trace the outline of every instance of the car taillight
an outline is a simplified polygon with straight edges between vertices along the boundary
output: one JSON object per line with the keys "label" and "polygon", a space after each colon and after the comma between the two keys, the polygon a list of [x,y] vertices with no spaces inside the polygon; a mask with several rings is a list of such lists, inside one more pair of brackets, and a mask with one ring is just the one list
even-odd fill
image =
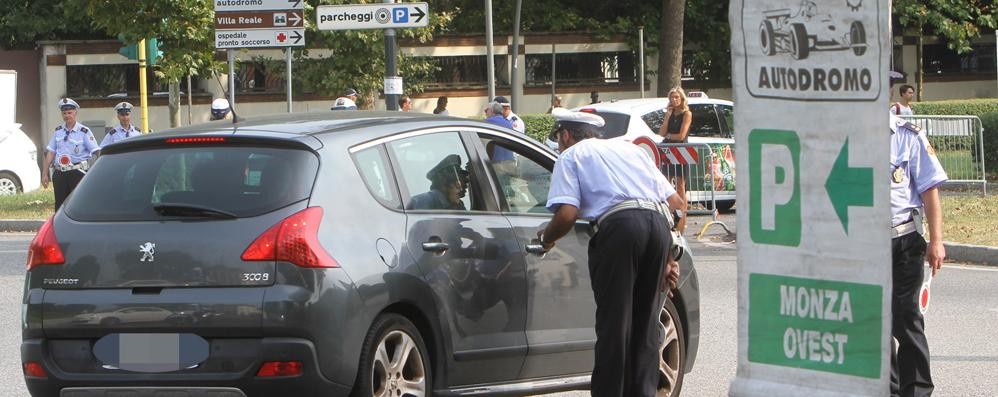
{"label": "car taillight", "polygon": [[23,364],[23,369],[25,377],[43,378],[47,378],[47,373],[44,368],[40,363],[31,361]]}
{"label": "car taillight", "polygon": [[181,138],[168,138],[164,141],[168,144],[202,144],[223,143],[227,140],[223,137],[185,137]]}
{"label": "car taillight", "polygon": [[268,362],[264,362],[261,366],[256,375],[258,377],[275,377],[298,376],[302,374],[302,363],[299,361],[293,361],[285,362],[272,361]]}
{"label": "car taillight", "polygon": [[42,265],[59,265],[65,262],[64,256],[58,244],[53,225],[52,217],[50,216],[46,222],[41,227],[31,242],[29,247],[26,267],[28,271],[32,270],[34,267]]}
{"label": "car taillight", "polygon": [[268,229],[249,245],[242,255],[242,259],[246,261],[286,261],[301,267],[312,268],[332,268],[339,267],[338,263],[326,252],[319,242],[317,237],[319,225],[323,215],[322,207],[311,207],[292,215]]}
{"label": "car taillight", "polygon": [[584,108],[579,110],[580,112],[591,113],[596,113],[596,110],[592,108]]}

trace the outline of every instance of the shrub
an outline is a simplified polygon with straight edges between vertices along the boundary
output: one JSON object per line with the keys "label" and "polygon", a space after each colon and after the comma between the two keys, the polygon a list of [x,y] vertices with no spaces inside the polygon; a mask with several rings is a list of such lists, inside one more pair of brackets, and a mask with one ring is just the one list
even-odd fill
{"label": "shrub", "polygon": [[[976,116],[981,119],[983,130],[985,167],[990,179],[998,178],[998,99],[964,99],[960,100],[930,101],[913,103],[913,110],[916,115],[965,115]],[[939,141],[933,140],[933,145],[951,145],[955,148],[964,148],[967,141],[959,142],[954,141],[955,137],[933,137]],[[974,162],[978,161],[978,140],[973,139],[971,150]]]}
{"label": "shrub", "polygon": [[912,104],[915,115],[971,115],[979,117],[987,113],[998,112],[998,99],[967,99],[963,100],[953,100],[937,101],[917,102]]}
{"label": "shrub", "polygon": [[[987,113],[980,116],[984,130],[983,134],[985,167],[991,180],[998,179],[998,111]],[[976,143],[975,141],[974,153],[977,153]]]}
{"label": "shrub", "polygon": [[519,115],[524,120],[526,127],[526,134],[544,144],[554,124],[554,117],[548,114],[532,114],[530,115]]}

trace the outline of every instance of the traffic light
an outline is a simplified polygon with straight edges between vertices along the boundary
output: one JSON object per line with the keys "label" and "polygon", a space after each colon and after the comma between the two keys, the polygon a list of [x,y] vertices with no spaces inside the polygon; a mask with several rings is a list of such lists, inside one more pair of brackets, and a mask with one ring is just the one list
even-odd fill
{"label": "traffic light", "polygon": [[[146,49],[147,64],[151,66],[156,65],[158,58],[162,57],[163,53],[159,48],[157,38],[145,39]],[[125,40],[123,36],[119,34],[118,38],[120,42],[126,43],[126,45],[120,48],[118,52],[123,56],[131,60],[138,60],[138,56],[137,43],[127,44]]]}

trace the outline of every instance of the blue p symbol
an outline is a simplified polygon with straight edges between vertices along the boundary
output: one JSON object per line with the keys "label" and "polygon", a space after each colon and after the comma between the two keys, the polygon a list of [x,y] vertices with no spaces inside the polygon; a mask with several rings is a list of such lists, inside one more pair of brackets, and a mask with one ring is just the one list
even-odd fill
{"label": "blue p symbol", "polygon": [[407,7],[400,7],[398,8],[393,8],[393,23],[408,23],[409,19],[409,13]]}

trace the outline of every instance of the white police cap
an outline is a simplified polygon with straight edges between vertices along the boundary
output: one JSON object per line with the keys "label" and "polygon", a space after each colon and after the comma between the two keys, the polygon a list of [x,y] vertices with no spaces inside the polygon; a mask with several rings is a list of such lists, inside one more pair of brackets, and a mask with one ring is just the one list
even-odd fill
{"label": "white police cap", "polygon": [[213,111],[218,110],[228,110],[230,107],[228,100],[223,98],[216,98],[212,103],[211,108]]}
{"label": "white police cap", "polygon": [[57,105],[60,109],[64,111],[64,110],[79,109],[80,107],[77,102],[70,98],[64,98],[59,100]]}
{"label": "white police cap", "polygon": [[119,113],[129,113],[133,110],[133,105],[128,102],[120,102],[114,106],[114,110]]}
{"label": "white police cap", "polygon": [[563,108],[554,108],[551,113],[557,122],[565,123],[566,122],[572,122],[590,125],[597,128],[601,128],[605,125],[605,121],[601,116],[591,113],[571,111]]}

